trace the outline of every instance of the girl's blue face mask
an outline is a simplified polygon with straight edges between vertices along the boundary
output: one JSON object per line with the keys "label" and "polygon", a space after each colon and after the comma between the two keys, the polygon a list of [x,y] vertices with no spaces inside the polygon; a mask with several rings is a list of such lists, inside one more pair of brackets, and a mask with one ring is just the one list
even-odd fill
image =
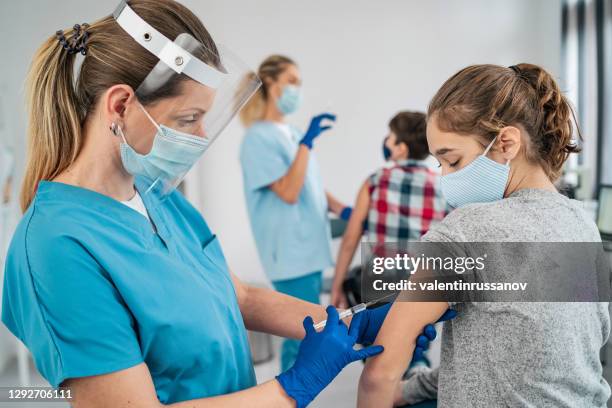
{"label": "girl's blue face mask", "polygon": [[293,113],[298,110],[302,102],[302,95],[300,87],[293,85],[286,85],[283,89],[282,93],[277,102],[277,107],[283,115],[287,115]]}
{"label": "girl's blue face mask", "polygon": [[174,180],[180,180],[191,168],[202,155],[209,145],[208,139],[178,131],[157,123],[141,105],[141,108],[148,118],[157,128],[152,147],[149,153],[143,155],[135,151],[127,142],[120,127],[116,127],[122,139],[120,150],[122,163],[127,172],[134,176],[144,176],[153,181],[158,180],[169,184]]}
{"label": "girl's blue face mask", "polygon": [[441,189],[443,194],[449,205],[455,208],[461,207],[468,204],[490,202],[500,200],[503,198],[509,175],[509,161],[505,164],[500,164],[486,156],[490,149],[497,139],[494,139],[487,147],[483,153],[470,163],[458,171],[445,175],[441,177]]}

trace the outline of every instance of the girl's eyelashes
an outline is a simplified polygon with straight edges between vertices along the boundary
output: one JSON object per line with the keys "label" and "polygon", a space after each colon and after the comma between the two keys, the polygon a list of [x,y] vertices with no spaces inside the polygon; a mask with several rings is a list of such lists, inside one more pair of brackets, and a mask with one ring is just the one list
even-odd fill
{"label": "girl's eyelashes", "polygon": [[[450,168],[457,166],[460,161],[460,159],[457,160],[453,163],[449,163],[449,167],[452,167]],[[437,166],[438,168],[442,167],[441,161],[440,163],[439,160]]]}

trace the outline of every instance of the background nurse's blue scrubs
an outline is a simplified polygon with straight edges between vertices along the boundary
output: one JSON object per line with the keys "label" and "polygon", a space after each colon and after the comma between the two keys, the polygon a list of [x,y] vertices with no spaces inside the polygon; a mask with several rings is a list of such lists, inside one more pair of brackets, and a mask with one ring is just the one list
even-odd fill
{"label": "background nurse's blue scrubs", "polygon": [[[330,247],[330,234],[327,214],[328,206],[317,163],[312,153],[309,158],[306,176],[298,201],[294,204],[287,203],[278,197],[268,186],[286,174],[294,159],[302,136],[297,129],[288,125],[283,126],[269,122],[261,121],[250,127],[243,142],[240,155],[243,172],[244,188],[251,225],[262,264],[275,289],[286,294],[315,303],[319,303],[323,270],[333,264]],[[281,368],[285,369],[292,365],[297,353],[299,341],[288,339],[283,342],[281,361]]]}
{"label": "background nurse's blue scrubs", "polygon": [[[281,292],[310,302],[319,303],[322,281],[322,271],[333,264],[330,248],[330,230],[327,212],[332,211],[347,218],[351,211],[324,190],[318,166],[312,150],[313,140],[331,126],[321,122],[335,120],[334,115],[326,114],[314,117],[306,134],[284,122],[284,117],[298,109],[301,99],[299,70],[293,61],[287,57],[275,55],[267,58],[260,66],[258,73],[262,80],[263,84],[240,115],[248,128],[240,150],[245,196],[252,229],[262,264],[275,289]],[[284,340],[281,356],[281,368],[285,369],[292,365],[297,353],[298,343],[294,340]]]}

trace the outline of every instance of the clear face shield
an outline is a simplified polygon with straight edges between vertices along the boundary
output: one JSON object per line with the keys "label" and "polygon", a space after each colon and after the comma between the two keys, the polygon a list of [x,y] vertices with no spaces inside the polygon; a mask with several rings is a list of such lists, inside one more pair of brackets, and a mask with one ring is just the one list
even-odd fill
{"label": "clear face shield", "polygon": [[[225,128],[262,83],[250,68],[223,46],[204,45],[188,33],[181,33],[173,42],[137,15],[124,0],[117,8],[113,15],[118,24],[136,41],[160,60],[134,92],[144,113],[157,129],[155,135],[129,134],[127,140],[120,129],[118,133],[122,137],[121,150],[122,161],[128,172],[139,177],[145,184],[145,193],[163,198],[173,191],[204,152]],[[144,154],[135,152],[131,145],[137,136],[153,140],[150,151]],[[164,98],[166,112],[150,113],[145,106]]]}

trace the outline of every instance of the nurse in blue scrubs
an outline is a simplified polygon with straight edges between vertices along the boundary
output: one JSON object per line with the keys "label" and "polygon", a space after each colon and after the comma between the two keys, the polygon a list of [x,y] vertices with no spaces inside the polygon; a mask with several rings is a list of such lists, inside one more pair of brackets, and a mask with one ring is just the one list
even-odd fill
{"label": "nurse in blue scrubs", "polygon": [[[237,88],[249,69],[216,45],[202,24],[186,7],[169,0],[135,0],[121,3],[114,13],[88,25],[78,25],[47,38],[34,57],[28,81],[29,125],[29,153],[21,196],[23,217],[11,241],[6,264],[1,321],[28,347],[40,372],[53,387],[70,386],[76,407],[156,407],[162,405],[200,407],[287,407],[307,405],[347,363],[382,352],[378,345],[354,351],[355,342],[369,343],[384,318],[373,312],[352,320],[349,329],[332,307],[326,313],[321,307],[268,290],[249,288],[228,270],[218,238],[198,213],[174,187],[260,84],[257,77]],[[245,328],[304,339],[297,362],[275,379],[257,386]],[[76,53],[84,55],[78,78],[72,80]],[[312,322],[328,318],[325,330],[316,333]]]}
{"label": "nurse in blue scrubs", "polygon": [[[300,71],[290,58],[275,54],[265,59],[259,67],[258,75],[264,83],[241,112],[241,119],[248,128],[241,146],[240,155],[246,201],[252,229],[262,266],[277,291],[314,303],[318,303],[322,284],[322,271],[333,265],[330,249],[329,211],[346,220],[352,210],[325,191],[316,159],[312,151],[315,139],[322,133],[330,128],[335,119],[333,114],[323,114],[313,118],[306,133],[285,122],[285,117],[298,109],[302,100]],[[299,342],[288,338],[282,343],[281,368],[286,369],[292,365],[297,355]]]}
{"label": "nurse in blue scrubs", "polygon": [[[28,347],[40,372],[53,387],[70,386],[74,407],[305,407],[349,363],[381,353],[379,345],[353,350],[354,344],[372,344],[389,306],[355,315],[348,328],[333,307],[328,309],[272,291],[248,287],[229,271],[219,241],[200,214],[174,188],[259,85],[257,77],[244,84],[241,80],[250,72],[241,62],[216,45],[198,18],[185,7],[171,0],[133,0],[121,3],[112,15],[59,32],[47,39],[34,56],[28,80],[29,128],[29,154],[20,198],[24,215],[11,241],[6,263],[1,321]],[[246,334],[246,328],[303,340],[295,364],[272,380],[257,386]],[[75,54],[84,55],[78,78],[73,78]],[[312,322],[327,319],[325,329],[315,332]]]}

